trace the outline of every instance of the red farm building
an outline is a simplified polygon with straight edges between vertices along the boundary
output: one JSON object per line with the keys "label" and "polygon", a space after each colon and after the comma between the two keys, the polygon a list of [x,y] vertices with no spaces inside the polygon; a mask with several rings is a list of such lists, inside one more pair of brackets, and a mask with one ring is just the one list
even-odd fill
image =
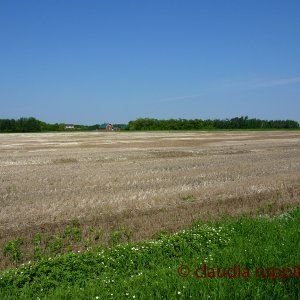
{"label": "red farm building", "polygon": [[100,125],[97,129],[97,130],[106,131],[110,131],[114,130],[113,125],[114,124],[108,123],[104,123]]}

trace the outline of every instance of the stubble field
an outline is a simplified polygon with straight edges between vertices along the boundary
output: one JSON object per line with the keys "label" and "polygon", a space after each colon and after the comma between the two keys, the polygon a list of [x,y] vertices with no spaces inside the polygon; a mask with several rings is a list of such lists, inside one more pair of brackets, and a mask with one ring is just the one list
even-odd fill
{"label": "stubble field", "polygon": [[[160,230],[175,231],[190,225],[196,219],[214,218],[221,215],[254,214],[270,213],[293,206],[298,206],[300,202],[300,132],[287,131],[259,132],[241,132],[81,132],[22,134],[0,134],[0,245],[21,236],[28,247],[35,234],[39,232],[48,235],[61,232],[71,220],[77,219],[83,229],[83,236],[88,237],[91,228],[101,230],[102,242],[108,242],[112,231],[117,228],[128,228],[133,240],[139,240],[151,237]],[[11,263],[7,260],[2,258],[0,267],[5,268]]]}

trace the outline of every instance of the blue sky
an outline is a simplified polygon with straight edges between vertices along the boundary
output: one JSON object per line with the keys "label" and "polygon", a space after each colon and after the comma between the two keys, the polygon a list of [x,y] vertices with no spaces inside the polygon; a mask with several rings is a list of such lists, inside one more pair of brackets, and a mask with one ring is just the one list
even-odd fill
{"label": "blue sky", "polygon": [[294,119],[300,122],[300,0],[207,1],[157,0],[148,1],[44,0],[0,0],[0,118],[18,118],[24,116],[32,116],[50,123],[58,122],[92,124],[108,121],[113,122],[124,122],[141,117],[168,118],[227,118],[244,115],[268,119]]}

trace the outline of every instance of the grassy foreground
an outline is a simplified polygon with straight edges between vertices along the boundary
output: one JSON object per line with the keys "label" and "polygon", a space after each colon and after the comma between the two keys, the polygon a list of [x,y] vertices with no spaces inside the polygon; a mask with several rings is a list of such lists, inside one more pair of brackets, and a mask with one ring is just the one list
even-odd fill
{"label": "grassy foreground", "polygon": [[184,230],[172,235],[162,234],[152,241],[122,245],[80,253],[70,253],[28,264],[0,273],[0,299],[231,299],[300,299],[300,209],[296,208],[272,217],[267,216],[232,218],[227,218],[207,223],[198,222],[189,230]]}

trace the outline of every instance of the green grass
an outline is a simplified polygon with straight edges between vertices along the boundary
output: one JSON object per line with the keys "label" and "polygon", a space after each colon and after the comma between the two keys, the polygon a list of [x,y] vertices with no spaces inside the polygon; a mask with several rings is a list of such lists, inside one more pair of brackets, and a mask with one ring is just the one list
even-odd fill
{"label": "green grass", "polygon": [[[284,278],[282,268],[292,268],[300,266],[300,209],[292,209],[280,215],[271,217],[267,216],[255,217],[227,218],[207,223],[198,222],[191,229],[182,231],[172,235],[161,233],[157,239],[146,242],[115,246],[81,253],[71,253],[30,263],[16,269],[10,269],[0,274],[0,299],[300,299],[300,277],[297,269],[292,278]],[[216,268],[229,270],[235,266],[247,275],[243,277],[236,274],[236,278],[231,278],[234,274],[234,270],[230,270],[225,278],[197,278],[194,272],[198,269],[198,275],[202,277],[203,271],[198,268],[204,268],[205,263],[209,269],[210,277],[214,277],[212,267],[217,274]],[[256,279],[256,268],[270,268],[270,278],[262,278],[260,270]],[[182,271],[186,277],[180,276],[178,270]],[[272,279],[272,269],[276,277]],[[286,269],[284,275],[290,272]]]}

